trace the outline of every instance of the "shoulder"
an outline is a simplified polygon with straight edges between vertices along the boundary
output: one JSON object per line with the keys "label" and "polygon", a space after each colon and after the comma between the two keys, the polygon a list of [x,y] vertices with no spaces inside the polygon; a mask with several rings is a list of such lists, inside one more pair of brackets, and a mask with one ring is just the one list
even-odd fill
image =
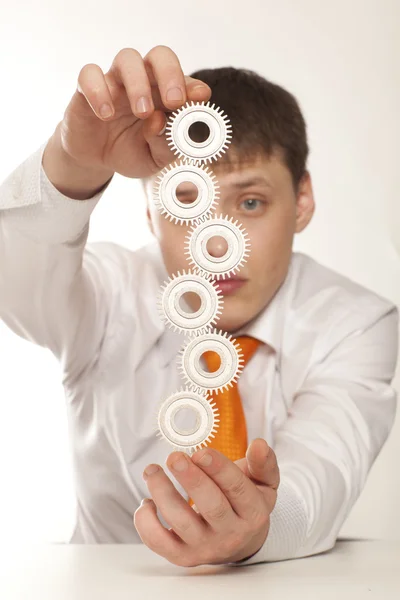
{"label": "shoulder", "polygon": [[392,302],[373,291],[343,275],[325,266],[308,256],[300,253],[294,253],[286,284],[287,291],[286,317],[284,321],[284,338],[297,340],[297,349],[306,343],[310,349],[328,352],[349,336],[366,330],[385,318],[389,320],[393,327],[397,329],[398,312],[396,307]]}
{"label": "shoulder", "polygon": [[105,273],[106,278],[111,279],[118,284],[119,290],[123,287],[128,288],[133,286],[135,290],[142,289],[146,291],[147,287],[151,290],[158,288],[164,281],[166,277],[166,272],[162,260],[158,244],[152,243],[135,250],[130,249],[113,242],[106,241],[90,242],[86,246],[84,256],[84,260],[97,264]]}
{"label": "shoulder", "polygon": [[157,307],[157,299],[161,284],[165,281],[165,272],[158,244],[152,244],[133,250],[114,243],[101,241],[86,244],[84,259],[90,263],[91,277],[99,280],[102,290],[102,296],[107,298],[108,306],[108,316],[101,356],[101,372],[107,375],[107,385],[113,385],[120,374],[120,367],[128,359],[132,369],[155,342],[163,331],[163,327]]}
{"label": "shoulder", "polygon": [[346,315],[358,316],[357,321],[362,321],[364,317],[368,319],[372,315],[382,315],[395,309],[395,305],[389,300],[370,289],[360,284],[340,273],[323,265],[311,257],[301,253],[294,252],[288,278],[288,291],[291,309],[295,312],[300,311],[303,317],[309,315],[310,317],[320,315],[328,319],[342,318]]}
{"label": "shoulder", "polygon": [[295,252],[285,284],[286,289],[285,300],[281,307],[283,324],[281,349],[279,367],[286,376],[282,384],[289,398],[301,385],[314,366],[331,363],[340,355],[350,369],[350,362],[368,362],[365,357],[368,353],[370,369],[370,375],[373,371],[371,365],[380,361],[386,356],[391,370],[396,362],[398,338],[398,310],[394,304],[373,291],[337,272],[322,265],[310,257]]}

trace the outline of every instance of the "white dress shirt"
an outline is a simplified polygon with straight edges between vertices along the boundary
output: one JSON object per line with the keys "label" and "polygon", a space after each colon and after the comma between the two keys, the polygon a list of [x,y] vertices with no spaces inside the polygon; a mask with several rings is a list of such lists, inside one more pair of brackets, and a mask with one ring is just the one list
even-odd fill
{"label": "white dress shirt", "polygon": [[[158,291],[168,277],[156,242],[135,252],[111,242],[87,243],[90,216],[103,192],[84,202],[68,198],[55,189],[41,167],[45,143],[0,185],[0,317],[14,333],[50,350],[59,360],[70,428],[77,499],[76,526],[70,542],[87,543],[142,543],[133,524],[133,514],[149,491],[141,473],[149,463],[160,463],[182,496],[189,497],[164,464],[172,449],[156,432],[156,413],[161,401],[184,386],[175,361],[185,338],[162,324],[156,305]],[[263,341],[238,381],[250,440],[262,436],[276,452],[282,478],[268,538],[260,551],[240,565],[312,555],[331,548],[346,517],[362,490],[370,468],[388,436],[394,420],[397,398],[391,384],[397,360],[398,310],[386,300],[302,254],[294,253],[286,280],[270,304],[255,321],[242,331]]]}

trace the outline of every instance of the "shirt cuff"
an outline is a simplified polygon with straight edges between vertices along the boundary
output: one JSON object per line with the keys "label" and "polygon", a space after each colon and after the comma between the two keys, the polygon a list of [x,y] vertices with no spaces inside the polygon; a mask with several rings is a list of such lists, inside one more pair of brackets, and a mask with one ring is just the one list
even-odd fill
{"label": "shirt cuff", "polygon": [[76,241],[88,226],[91,214],[108,186],[111,180],[95,195],[91,198],[86,200],[77,200],[69,198],[58,191],[48,178],[42,166],[42,158],[47,142],[41,146],[9,175],[0,187],[0,210],[11,209],[7,215],[7,221],[27,236],[38,241],[55,244]]}
{"label": "shirt cuff", "polygon": [[226,563],[230,566],[242,566],[264,562],[268,562],[284,560],[295,558],[301,554],[301,550],[306,543],[308,527],[308,516],[305,504],[303,500],[289,482],[282,479],[278,489],[277,497],[277,501],[274,509],[270,516],[270,527],[267,539],[261,548],[253,555],[246,559],[232,563]]}

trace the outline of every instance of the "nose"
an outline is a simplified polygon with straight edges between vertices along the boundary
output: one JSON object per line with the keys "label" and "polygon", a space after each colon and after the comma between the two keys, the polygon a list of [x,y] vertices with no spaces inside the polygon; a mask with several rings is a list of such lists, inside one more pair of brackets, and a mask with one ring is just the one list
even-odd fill
{"label": "nose", "polygon": [[226,239],[221,236],[212,236],[208,241],[206,247],[208,252],[212,257],[217,258],[222,258],[226,253],[228,249],[228,245]]}

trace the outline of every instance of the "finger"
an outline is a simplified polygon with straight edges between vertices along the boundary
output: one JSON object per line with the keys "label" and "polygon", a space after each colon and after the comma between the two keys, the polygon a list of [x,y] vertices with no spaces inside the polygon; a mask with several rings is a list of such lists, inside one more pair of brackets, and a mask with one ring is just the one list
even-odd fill
{"label": "finger", "polygon": [[[194,102],[206,102],[210,99],[212,92],[211,88],[205,83],[200,80],[185,76],[186,94],[187,101]],[[150,65],[145,65],[148,73],[150,83],[151,81],[153,101],[156,108],[168,113],[167,116],[177,108],[173,109],[166,107],[163,103],[158,85],[151,69]]]}
{"label": "finger", "polygon": [[[142,132],[147,142],[156,137],[161,137],[164,132],[166,128],[167,123],[167,119],[163,111],[156,110],[150,117],[143,122]],[[164,144],[167,145],[165,142],[164,140]]]}
{"label": "finger", "polygon": [[[176,478],[195,503],[199,513],[208,524],[216,531],[231,531],[238,527],[238,518],[227,498],[215,482],[200,468],[189,458],[180,452],[174,452],[167,458],[167,465]],[[176,460],[181,457],[185,458],[187,468],[184,470],[177,470],[176,465]]]}
{"label": "finger", "polygon": [[146,69],[142,58],[138,51],[132,48],[124,48],[115,57],[110,70],[118,83],[124,86],[131,106],[132,113],[140,119],[144,119],[150,116],[154,110],[154,105],[151,92],[151,88]]}
{"label": "finger", "polygon": [[161,100],[165,108],[170,110],[174,110],[181,106],[186,102],[187,98],[185,78],[178,58],[171,48],[164,46],[156,46],[144,58],[144,62],[147,68],[149,79],[153,84],[157,84],[160,94]]}
{"label": "finger", "polygon": [[172,561],[178,560],[186,551],[186,546],[183,541],[178,538],[173,532],[167,530],[161,523],[157,515],[157,508],[153,501],[142,503],[140,507],[136,510],[133,518],[135,527],[143,543],[156,553]]}
{"label": "finger", "polygon": [[275,452],[270,448],[265,440],[261,438],[257,438],[252,441],[247,450],[246,457],[249,471],[252,478],[276,490],[279,486],[280,478],[279,470]]}
{"label": "finger", "polygon": [[[226,497],[236,514],[246,521],[251,521],[262,517],[265,513],[265,502],[261,493],[257,487],[242,471],[239,467],[220,452],[214,449],[209,448],[198,451],[191,457],[193,462],[201,468],[215,483],[221,490]],[[194,496],[193,498],[202,513],[202,506]]]}
{"label": "finger", "polygon": [[190,545],[194,545],[205,536],[206,525],[199,515],[193,510],[177,490],[170,479],[160,466],[157,471],[148,476],[144,475],[149,491],[162,516],[184,542]]}
{"label": "finger", "polygon": [[185,80],[187,93],[187,97],[188,101],[201,102],[206,102],[210,99],[212,92],[211,88],[204,82],[198,79],[193,78],[185,75]]}
{"label": "finger", "polygon": [[159,170],[165,167],[175,159],[174,153],[167,142],[164,134],[166,127],[166,119],[165,114],[161,111],[155,111],[147,120],[143,122],[143,135],[148,145],[150,154],[155,165],[155,170]]}
{"label": "finger", "polygon": [[78,77],[77,89],[84,97],[98,118],[105,120],[109,119],[114,115],[115,111],[110,91],[103,72],[99,66],[95,64],[86,64],[81,70]]}

